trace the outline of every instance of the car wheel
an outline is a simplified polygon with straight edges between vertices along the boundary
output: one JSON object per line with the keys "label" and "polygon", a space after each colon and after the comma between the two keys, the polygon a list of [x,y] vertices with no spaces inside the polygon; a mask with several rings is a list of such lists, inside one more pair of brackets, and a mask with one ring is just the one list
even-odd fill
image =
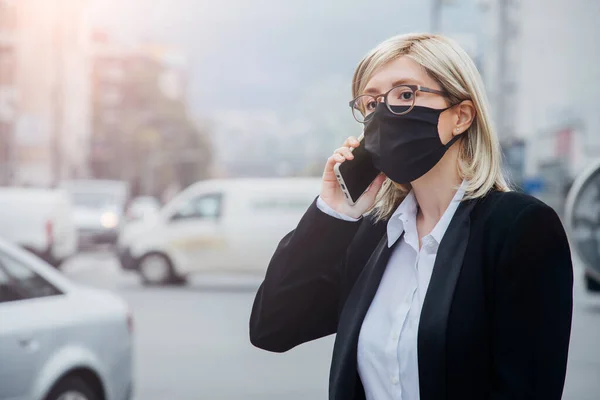
{"label": "car wheel", "polygon": [[95,392],[87,385],[85,381],[77,377],[67,377],[58,383],[52,390],[44,400],[98,400],[101,396]]}
{"label": "car wheel", "polygon": [[66,259],[53,259],[49,262],[54,268],[59,269],[60,269],[63,264],[65,263]]}
{"label": "car wheel", "polygon": [[600,282],[596,280],[590,276],[586,274],[585,279],[586,287],[589,292],[600,292]]}
{"label": "car wheel", "polygon": [[160,285],[178,283],[183,283],[185,280],[176,275],[171,262],[168,257],[160,253],[149,253],[141,258],[138,264],[138,270],[142,278],[143,283],[147,285]]}

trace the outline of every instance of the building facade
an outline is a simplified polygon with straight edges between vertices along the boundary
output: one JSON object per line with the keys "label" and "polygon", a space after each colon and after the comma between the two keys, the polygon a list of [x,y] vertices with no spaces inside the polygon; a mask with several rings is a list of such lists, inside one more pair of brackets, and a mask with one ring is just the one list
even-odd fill
{"label": "building facade", "polygon": [[16,118],[16,84],[15,80],[17,43],[16,32],[16,1],[12,0],[0,0],[0,184],[7,184],[11,181],[13,174],[13,152],[11,151],[13,147],[15,118]]}
{"label": "building facade", "polygon": [[91,100],[92,108],[92,123],[91,148],[89,164],[92,176],[96,178],[125,180],[131,183],[133,192],[160,196],[169,182],[184,186],[206,177],[210,161],[208,144],[202,130],[191,117],[187,105],[187,60],[184,54],[175,47],[162,44],[142,44],[128,45],[113,39],[105,32],[98,31],[93,34],[92,80]]}
{"label": "building facade", "polygon": [[[52,185],[64,178],[87,175],[87,145],[89,137],[89,101],[88,32],[85,1],[69,0],[0,0],[0,16],[0,32],[4,32],[5,43],[8,29],[13,45],[11,67],[13,73],[2,72],[3,80],[10,76],[12,90],[8,90],[11,106],[5,106],[4,120],[5,142],[9,144],[5,149],[9,156],[6,162],[10,176],[5,179],[5,184],[44,186]],[[2,66],[6,72],[8,63],[3,56]],[[7,94],[6,82],[4,82],[4,98]]]}

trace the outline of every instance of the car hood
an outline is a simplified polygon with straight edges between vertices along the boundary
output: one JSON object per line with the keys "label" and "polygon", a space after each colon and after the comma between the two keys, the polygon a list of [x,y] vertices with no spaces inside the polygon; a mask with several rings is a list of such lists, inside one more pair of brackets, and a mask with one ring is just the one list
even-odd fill
{"label": "car hood", "polygon": [[121,215],[117,211],[110,209],[97,209],[78,207],[74,209],[73,215],[75,226],[80,229],[103,229],[102,220],[102,216],[106,213],[110,212],[116,214],[120,219]]}
{"label": "car hood", "polygon": [[78,284],[74,284],[69,291],[68,295],[77,300],[73,303],[84,312],[92,312],[92,310],[100,314],[127,313],[129,308],[126,302],[119,296],[109,291],[85,286]]}
{"label": "car hood", "polygon": [[101,220],[104,210],[99,210],[83,208],[76,208],[73,213],[75,225],[79,228],[102,228]]}

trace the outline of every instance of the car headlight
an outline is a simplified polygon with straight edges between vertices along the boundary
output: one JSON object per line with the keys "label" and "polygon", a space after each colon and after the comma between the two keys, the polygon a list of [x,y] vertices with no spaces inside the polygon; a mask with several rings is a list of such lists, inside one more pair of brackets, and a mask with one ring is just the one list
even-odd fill
{"label": "car headlight", "polygon": [[104,228],[109,229],[116,228],[119,223],[119,219],[118,215],[113,212],[105,212],[101,217],[101,223]]}

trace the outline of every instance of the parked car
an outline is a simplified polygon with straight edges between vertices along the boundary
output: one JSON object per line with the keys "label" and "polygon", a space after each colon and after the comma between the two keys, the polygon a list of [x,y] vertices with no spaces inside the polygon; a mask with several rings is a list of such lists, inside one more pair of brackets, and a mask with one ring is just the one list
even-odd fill
{"label": "parked car", "polygon": [[223,271],[264,273],[269,260],[278,242],[284,235],[295,227],[306,210],[319,193],[321,180],[313,178],[292,178],[288,179],[247,179],[215,180],[199,182],[186,189],[164,206],[156,217],[126,226],[121,234],[118,247],[119,257],[123,268],[138,271],[144,283],[155,284],[183,282],[188,274],[204,271]]}
{"label": "parked car", "polygon": [[61,182],[61,187],[65,189],[71,197],[74,207],[75,222],[78,234],[79,247],[84,248],[100,244],[116,244],[122,222],[125,208],[129,194],[129,187],[127,183],[122,181],[100,180],[73,180]]}
{"label": "parked car", "polygon": [[0,400],[127,400],[131,398],[132,388],[132,320],[128,308],[124,302],[111,293],[76,285],[40,259],[13,245],[0,240],[0,377]]}
{"label": "parked car", "polygon": [[59,266],[63,261],[75,254],[77,247],[77,237],[74,222],[73,208],[69,197],[64,191],[53,189],[8,187],[10,188],[0,188],[0,237],[23,247],[55,266]]}
{"label": "parked car", "polygon": [[569,235],[576,253],[584,264],[585,270],[584,279],[588,291],[600,293],[600,158],[585,170],[575,179],[567,197],[566,206],[566,224]]}
{"label": "parked car", "polygon": [[159,202],[155,197],[149,196],[141,196],[133,198],[127,209],[126,215],[127,221],[136,221],[155,216],[159,211],[161,206]]}

